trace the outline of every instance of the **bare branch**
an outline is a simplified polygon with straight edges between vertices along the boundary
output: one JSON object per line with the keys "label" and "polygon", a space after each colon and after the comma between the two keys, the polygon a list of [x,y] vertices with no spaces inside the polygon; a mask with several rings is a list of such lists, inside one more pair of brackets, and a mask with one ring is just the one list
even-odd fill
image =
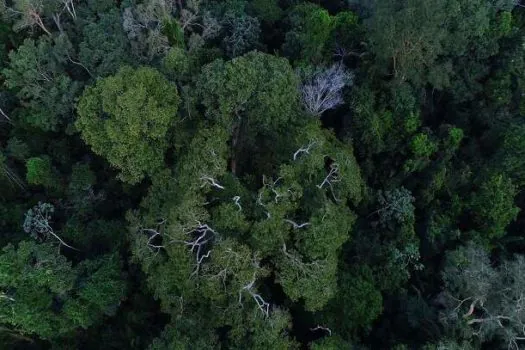
{"label": "bare branch", "polygon": [[295,161],[300,154],[303,153],[309,154],[311,148],[318,142],[312,141],[306,146],[303,146],[296,151],[293,155],[293,160]]}
{"label": "bare branch", "polygon": [[235,205],[238,207],[239,211],[242,211],[242,207],[240,203],[240,202],[241,197],[239,196],[235,196],[231,199],[233,200]]}
{"label": "bare branch", "polygon": [[293,227],[295,229],[300,229],[309,226],[310,224],[311,223],[307,222],[301,224],[297,224],[297,223],[293,221],[288,219],[284,219],[285,222],[290,223]]}
{"label": "bare branch", "polygon": [[322,190],[324,186],[327,185],[329,186],[335,201],[338,202],[340,201],[336,196],[334,192],[333,185],[333,184],[341,181],[341,179],[339,176],[339,167],[337,163],[332,163],[330,166],[330,170],[328,174],[322,182],[317,187]]}
{"label": "bare branch", "polygon": [[315,326],[317,327],[311,328],[310,327],[310,331],[316,332],[314,331],[321,330],[327,332],[330,337],[332,334],[332,332],[330,328],[319,325]]}
{"label": "bare branch", "polygon": [[202,176],[200,179],[204,182],[202,186],[200,187],[204,187],[207,184],[211,185],[210,186],[218,188],[222,190],[223,189],[225,189],[225,187],[224,187],[217,182],[216,181],[216,180],[211,177],[207,176]]}
{"label": "bare branch", "polygon": [[242,306],[242,292],[244,291],[248,292],[253,299],[256,303],[260,311],[267,317],[269,316],[269,310],[270,304],[263,299],[261,295],[253,291],[253,288],[256,281],[256,271],[255,273],[254,271],[252,280],[242,287],[240,291],[239,292],[239,298],[238,300],[240,305]]}
{"label": "bare branch", "polygon": [[190,238],[188,240],[184,240],[172,239],[171,242],[177,242],[182,243],[190,247],[190,252],[195,253],[195,268],[191,275],[196,275],[200,272],[200,267],[205,258],[209,258],[211,253],[211,249],[206,250],[208,243],[210,243],[217,238],[218,235],[217,232],[207,225],[197,222],[197,226],[185,231],[184,234]]}

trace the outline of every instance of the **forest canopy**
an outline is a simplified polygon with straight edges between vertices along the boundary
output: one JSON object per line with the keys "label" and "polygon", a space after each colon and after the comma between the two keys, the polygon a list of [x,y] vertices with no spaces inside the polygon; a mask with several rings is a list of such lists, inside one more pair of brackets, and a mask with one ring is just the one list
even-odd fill
{"label": "forest canopy", "polygon": [[0,349],[304,349],[321,350],[344,349],[525,349],[525,195],[525,5],[516,0],[121,0],[5,0],[0,3]]}

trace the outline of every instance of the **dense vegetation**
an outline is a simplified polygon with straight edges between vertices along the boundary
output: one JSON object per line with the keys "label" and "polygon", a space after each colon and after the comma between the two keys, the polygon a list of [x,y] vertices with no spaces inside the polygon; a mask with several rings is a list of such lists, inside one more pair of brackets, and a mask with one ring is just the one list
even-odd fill
{"label": "dense vegetation", "polygon": [[327,0],[314,2],[289,0],[3,0],[0,5],[0,335],[0,348],[13,349],[427,349],[525,349],[525,200],[525,6],[514,0]]}

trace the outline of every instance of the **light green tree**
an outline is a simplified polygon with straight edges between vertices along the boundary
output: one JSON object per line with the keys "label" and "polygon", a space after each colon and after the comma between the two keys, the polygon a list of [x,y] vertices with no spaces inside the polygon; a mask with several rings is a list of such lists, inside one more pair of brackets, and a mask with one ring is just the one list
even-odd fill
{"label": "light green tree", "polygon": [[78,106],[78,119],[75,126],[81,131],[82,137],[94,152],[107,158],[110,163],[121,171],[119,177],[124,181],[134,184],[142,180],[146,174],[151,174],[163,167],[164,163],[164,154],[168,146],[168,131],[176,125],[178,105],[180,101],[176,87],[167,81],[159,72],[152,68],[143,67],[135,70],[129,67],[124,67],[115,75],[98,81],[95,86],[87,88],[80,99]]}

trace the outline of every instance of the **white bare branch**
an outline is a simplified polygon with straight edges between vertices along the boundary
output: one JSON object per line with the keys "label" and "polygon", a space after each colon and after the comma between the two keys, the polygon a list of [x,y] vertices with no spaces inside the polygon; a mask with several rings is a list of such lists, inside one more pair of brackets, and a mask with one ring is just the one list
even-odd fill
{"label": "white bare branch", "polygon": [[7,120],[11,123],[12,123],[12,122],[8,115],[0,108],[0,114]]}
{"label": "white bare branch", "polygon": [[218,188],[222,190],[226,188],[224,187],[217,182],[216,180],[211,177],[207,176],[202,176],[200,179],[204,182],[202,186],[200,187],[203,187],[207,185],[207,184],[213,187],[214,187]]}
{"label": "white bare branch", "polygon": [[64,4],[64,7],[73,19],[77,20],[77,15],[75,9],[73,0],[64,0],[60,1]]}
{"label": "white bare branch", "polygon": [[320,189],[324,189],[324,186],[328,186],[330,189],[335,201],[338,202],[340,201],[336,196],[334,192],[333,185],[333,184],[341,181],[341,178],[339,174],[339,165],[336,163],[332,163],[330,166],[330,170],[328,174],[320,184],[316,186]]}
{"label": "white bare branch", "polygon": [[169,243],[175,242],[182,243],[188,246],[190,250],[190,252],[195,253],[195,267],[191,275],[196,275],[199,273],[201,265],[204,260],[210,256],[212,249],[208,249],[211,242],[217,239],[218,233],[208,225],[197,221],[197,226],[184,231],[184,235],[190,238],[186,240],[172,239]]}
{"label": "white bare branch", "polygon": [[314,331],[313,332],[320,330],[327,332],[330,337],[332,334],[332,332],[330,328],[319,325],[315,326],[317,327],[311,328],[310,327],[310,331]]}
{"label": "white bare branch", "polygon": [[313,272],[322,269],[326,261],[321,260],[317,260],[312,262],[304,262],[300,256],[292,253],[288,251],[285,243],[283,243],[282,250],[286,258],[288,263],[292,266],[297,269],[297,271],[304,275],[309,275]]}
{"label": "white bare branch", "polygon": [[241,197],[239,196],[234,196],[232,199],[234,203],[238,208],[239,211],[242,211],[242,207],[240,203],[240,201]]}
{"label": "white bare branch", "polygon": [[294,229],[300,229],[309,226],[310,224],[311,223],[307,222],[301,224],[297,224],[297,223],[293,221],[288,219],[284,219],[284,221],[292,225]]}
{"label": "white bare branch", "polygon": [[10,301],[13,301],[14,303],[15,299],[11,297],[10,297],[6,294],[3,292],[0,293],[0,298],[2,299],[6,299]]}
{"label": "white bare branch", "polygon": [[270,304],[264,300],[260,294],[256,293],[253,289],[254,285],[256,281],[256,271],[255,273],[254,271],[252,280],[242,287],[240,291],[239,292],[239,303],[242,307],[242,294],[244,291],[248,293],[253,299],[256,303],[260,311],[267,317],[269,316],[269,310]]}
{"label": "white bare branch", "polygon": [[309,154],[311,148],[318,142],[312,141],[308,144],[309,145],[303,146],[296,151],[293,155],[293,160],[295,161],[300,154],[303,153]]}

